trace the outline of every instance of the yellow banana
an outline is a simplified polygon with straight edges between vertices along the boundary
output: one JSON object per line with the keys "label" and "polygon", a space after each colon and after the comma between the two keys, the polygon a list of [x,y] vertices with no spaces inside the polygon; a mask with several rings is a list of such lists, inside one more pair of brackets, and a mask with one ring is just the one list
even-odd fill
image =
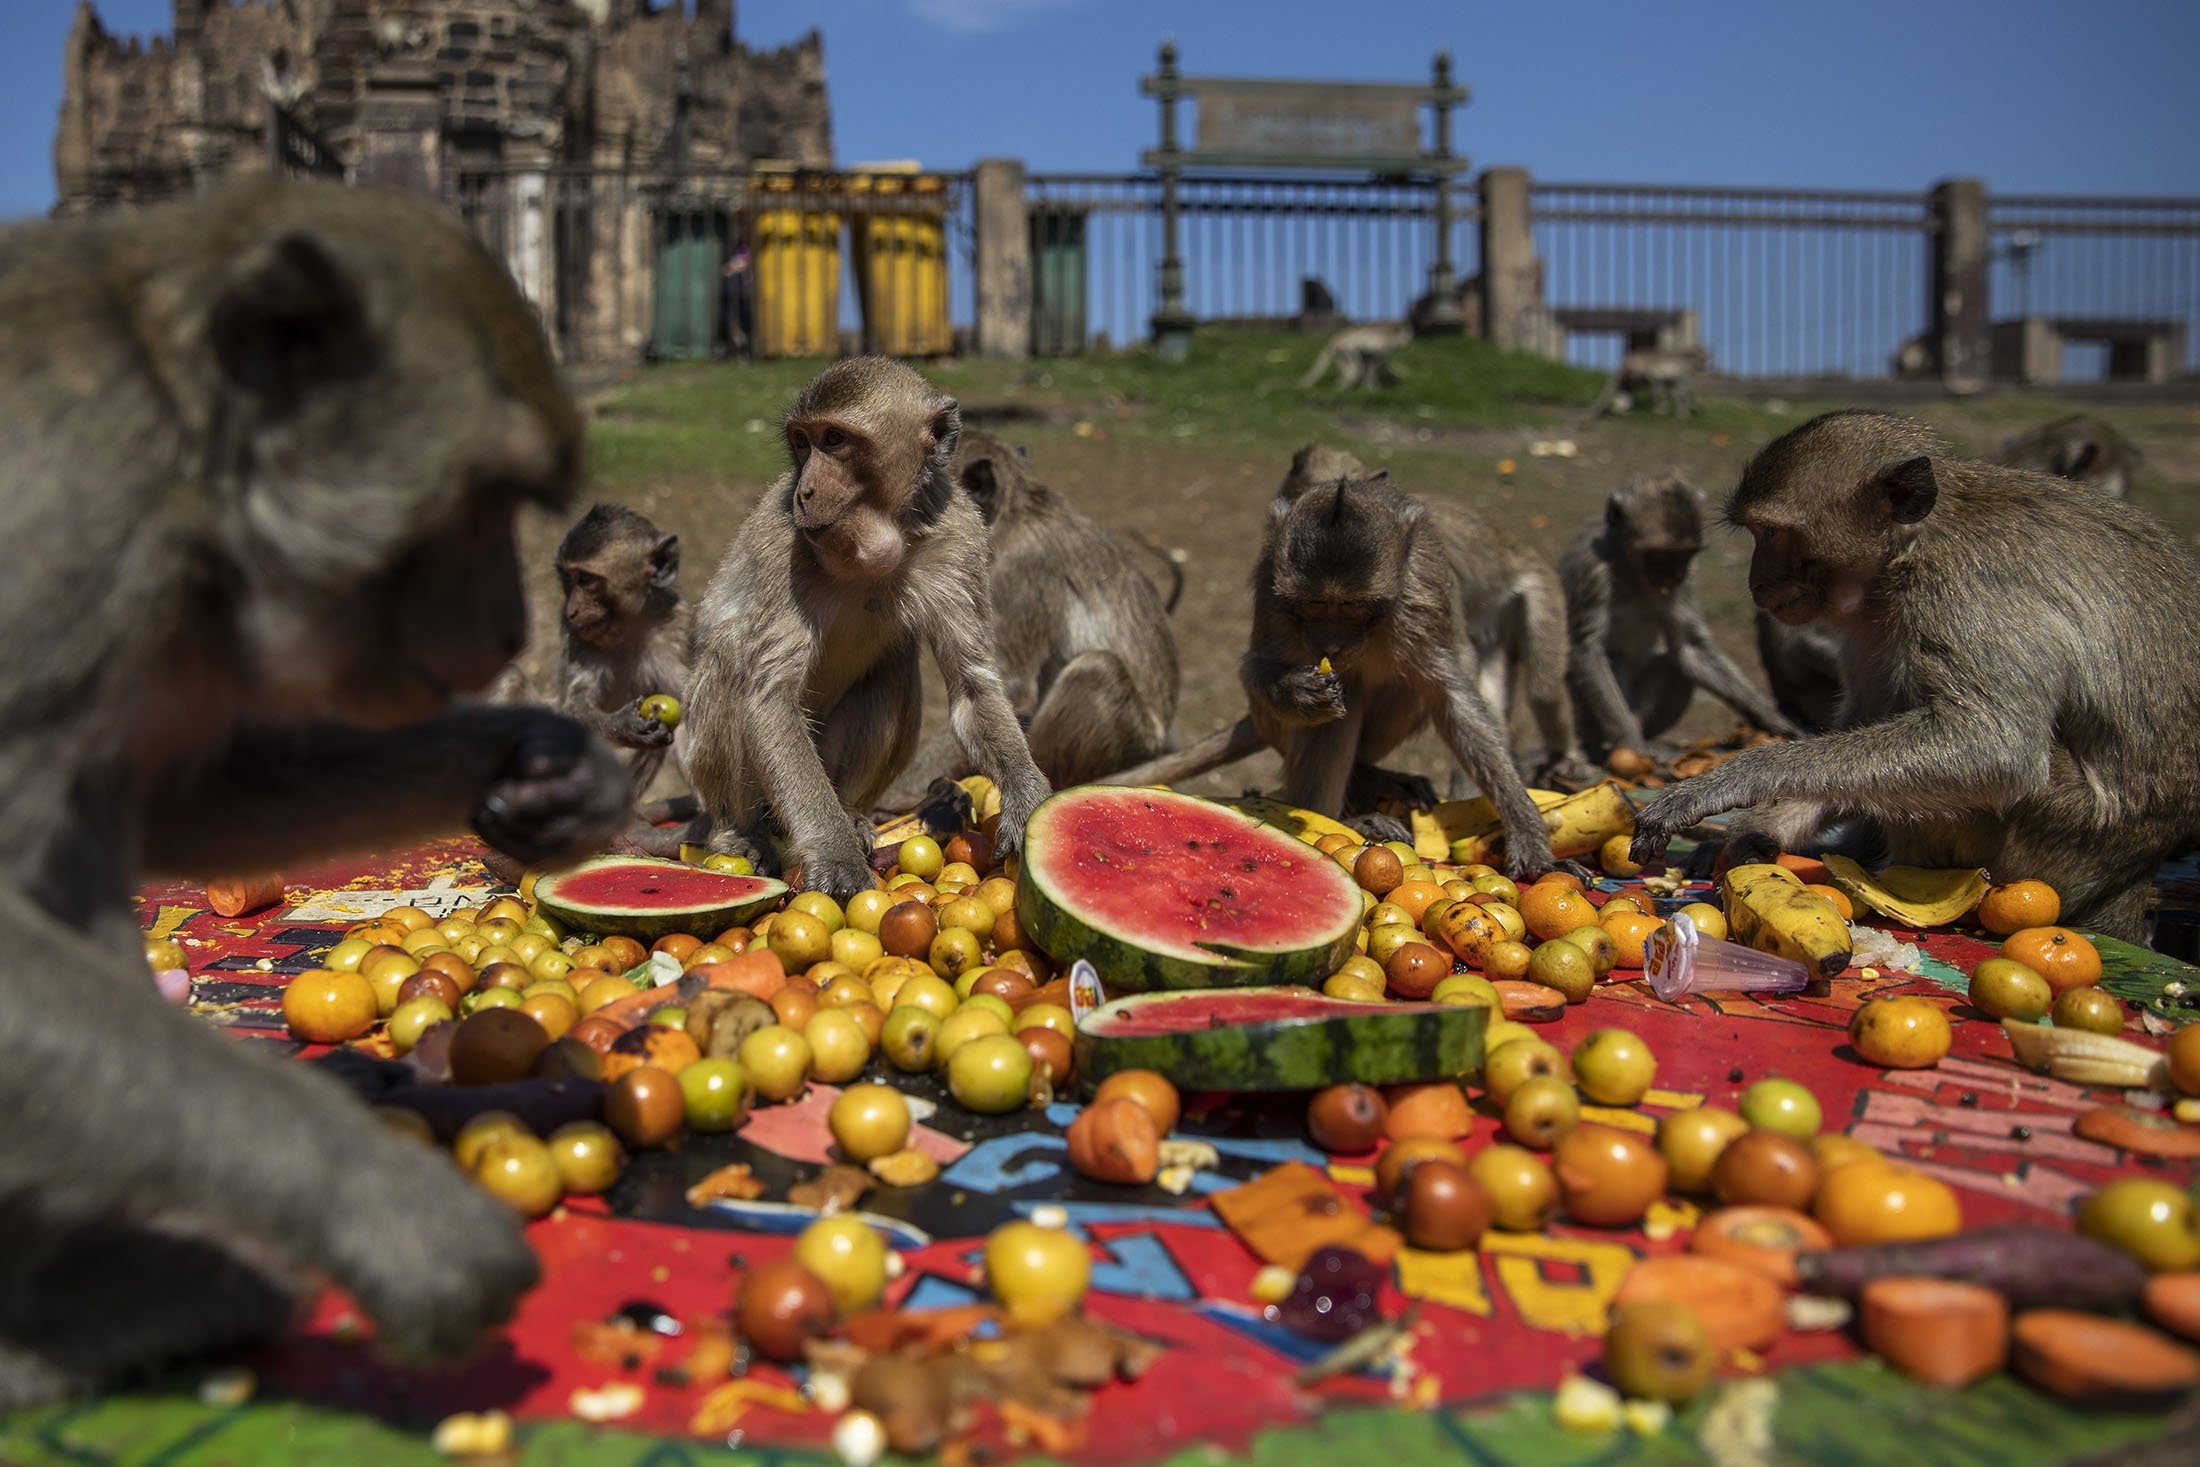
{"label": "yellow banana", "polygon": [[981,821],[999,814],[1001,807],[1001,797],[997,786],[990,778],[981,774],[973,774],[962,778],[956,782],[973,800],[974,820]]}
{"label": "yellow banana", "polygon": [[[1620,786],[1608,780],[1571,794],[1530,788],[1527,793],[1541,814],[1555,857],[1568,858],[1595,853],[1612,836],[1633,831],[1635,815]],[[1461,864],[1487,861],[1500,845],[1503,832],[1495,810],[1485,797],[1467,801],[1447,802],[1414,823],[1416,851],[1430,859],[1448,859]]]}
{"label": "yellow banana", "polygon": [[920,817],[915,811],[894,817],[877,825],[874,830],[874,849],[898,845],[907,839],[930,833]]}
{"label": "yellow banana", "polygon": [[1931,928],[1951,923],[1975,907],[1989,885],[1984,869],[1934,869],[1893,866],[1869,874],[1855,861],[1834,853],[1822,857],[1836,885],[1856,902],[1915,928]]}
{"label": "yellow banana", "polygon": [[1311,845],[1330,834],[1341,834],[1357,842],[1365,838],[1342,822],[1315,811],[1289,806],[1277,800],[1249,796],[1216,801],[1221,804],[1281,829]]}
{"label": "yellow banana", "polygon": [[1724,878],[1724,905],[1733,941],[1800,962],[1815,977],[1831,977],[1848,967],[1851,948],[1847,924],[1828,900],[1807,890],[1798,877],[1784,868],[1770,863],[1730,867]]}

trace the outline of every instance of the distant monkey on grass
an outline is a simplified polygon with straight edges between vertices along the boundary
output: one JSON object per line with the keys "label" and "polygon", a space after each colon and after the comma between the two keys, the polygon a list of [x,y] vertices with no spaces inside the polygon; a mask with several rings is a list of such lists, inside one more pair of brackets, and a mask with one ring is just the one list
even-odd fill
{"label": "distant monkey on grass", "polygon": [[1357,386],[1370,390],[1399,380],[1388,359],[1413,342],[1414,330],[1409,322],[1388,322],[1351,326],[1332,334],[1324,343],[1308,373],[1301,380],[1302,387],[1314,387],[1334,368],[1337,390],[1349,390]]}
{"label": "distant monkey on grass", "polygon": [[1694,416],[1699,410],[1693,391],[1695,380],[1708,369],[1708,353],[1700,346],[1627,351],[1591,410],[1590,417],[1625,414],[1638,404],[1647,405],[1653,397],[1661,399],[1668,414]]}
{"label": "distant monkey on grass", "polygon": [[2131,474],[2140,458],[2126,437],[2096,417],[2080,414],[2057,419],[2007,441],[2000,463],[2071,480],[2113,498],[2125,498]]}

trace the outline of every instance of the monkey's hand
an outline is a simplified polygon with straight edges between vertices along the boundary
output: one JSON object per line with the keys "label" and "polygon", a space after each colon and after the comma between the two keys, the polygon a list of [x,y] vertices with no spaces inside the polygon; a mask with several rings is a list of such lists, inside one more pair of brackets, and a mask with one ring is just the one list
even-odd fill
{"label": "monkey's hand", "polygon": [[531,865],[595,852],[619,835],[630,817],[630,794],[625,773],[616,755],[582,726],[566,717],[539,710],[512,710],[525,715],[472,818],[473,829],[494,847]]}
{"label": "monkey's hand", "polygon": [[1712,782],[1708,775],[1672,785],[1647,807],[1637,814],[1634,837],[1630,845],[1630,858],[1640,864],[1647,864],[1663,854],[1673,837],[1730,806],[1716,797],[1705,799],[1705,788]]}
{"label": "monkey's hand", "polygon": [[1343,681],[1337,674],[1312,667],[1296,667],[1286,672],[1273,685],[1272,700],[1275,711],[1284,722],[1311,725],[1333,722],[1346,716],[1346,706]]}
{"label": "monkey's hand", "polygon": [[637,750],[653,750],[669,747],[674,741],[674,730],[654,718],[646,717],[639,712],[640,704],[639,699],[635,704],[612,716],[607,736],[620,747]]}
{"label": "monkey's hand", "polygon": [[362,1118],[353,1136],[344,1137],[354,1153],[338,1174],[343,1178],[327,1209],[326,1257],[319,1259],[376,1322],[380,1351],[403,1362],[462,1358],[479,1344],[485,1332],[509,1319],[519,1298],[539,1280],[539,1265],[512,1211],[465,1178],[444,1154],[383,1130]]}
{"label": "monkey's hand", "polygon": [[794,858],[795,879],[803,889],[822,891],[844,906],[857,892],[875,888],[877,881],[867,859],[851,846],[848,852],[801,852]]}

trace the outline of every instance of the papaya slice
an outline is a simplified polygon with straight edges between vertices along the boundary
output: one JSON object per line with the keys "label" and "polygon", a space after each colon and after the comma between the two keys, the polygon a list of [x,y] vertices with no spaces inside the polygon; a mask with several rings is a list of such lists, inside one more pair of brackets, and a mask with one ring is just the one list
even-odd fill
{"label": "papaya slice", "polygon": [[2064,1309],[2034,1309],[2016,1317],[2012,1362],[2017,1373],[2036,1386],[2073,1403],[2105,1409],[2152,1411],[2171,1405],[2200,1385],[2200,1358],[2157,1332],[2143,1326]]}
{"label": "papaya slice", "polygon": [[1702,1324],[1715,1350],[1761,1349],[1779,1338],[1785,1327],[1781,1289],[1768,1276],[1739,1264],[1696,1253],[1644,1259],[1628,1272],[1616,1291],[1610,1307],[1614,1316],[1630,1304],[1667,1300],[1685,1305]]}
{"label": "papaya slice", "polygon": [[2145,1312],[2155,1323],[2187,1339],[2200,1341],[2200,1270],[2155,1274],[2147,1282],[2142,1297]]}
{"label": "papaya slice", "polygon": [[1831,1248],[1834,1242],[1827,1230],[1808,1215],[1792,1209],[1763,1205],[1743,1205],[1722,1208],[1702,1218],[1691,1239],[1691,1252],[1755,1270],[1785,1288],[1798,1285],[1797,1254]]}
{"label": "papaya slice", "polygon": [[1932,1385],[1958,1389],[2000,1369],[2009,1353],[2009,1312],[2006,1300],[1991,1290],[1975,1285],[1929,1278],[1887,1277],[1866,1284],[1859,1299],[1859,1331],[1866,1346],[1908,1376]]}

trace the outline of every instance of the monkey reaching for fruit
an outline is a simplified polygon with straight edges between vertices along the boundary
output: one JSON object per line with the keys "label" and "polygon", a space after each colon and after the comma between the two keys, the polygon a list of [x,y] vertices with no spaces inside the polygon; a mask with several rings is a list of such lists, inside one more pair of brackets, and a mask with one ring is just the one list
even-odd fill
{"label": "monkey reaching for fruit", "polygon": [[1753,686],[1719,647],[1695,602],[1688,575],[1702,544],[1701,510],[1695,491],[1676,474],[1640,476],[1609,496],[1604,517],[1578,534],[1561,559],[1571,643],[1567,675],[1578,716],[1610,746],[1646,751],[1646,745],[1678,723],[1700,687],[1764,729],[1789,736],[1797,732],[1764,692]]}
{"label": "monkey reaching for fruit", "polygon": [[597,504],[567,532],[557,551],[556,566],[563,593],[558,708],[627,752],[632,796],[638,802],[656,776],[673,741],[673,729],[645,710],[645,700],[685,692],[691,616],[678,588],[680,558],[678,536],[663,533],[646,517],[621,505]]}
{"label": "monkey reaching for fruit", "polygon": [[452,705],[453,694],[484,688],[521,646],[525,619],[512,519],[521,502],[563,505],[578,467],[581,430],[531,308],[497,264],[445,210],[403,196],[261,176],[164,209],[21,227],[0,235],[0,311],[19,344],[0,357],[0,537],[14,557],[0,594],[0,944],[11,956],[0,1005],[0,1108],[12,1125],[0,1170],[0,1410],[90,1390],[166,1359],[271,1333],[287,1323],[302,1274],[332,1277],[376,1320],[379,1344],[403,1357],[453,1356],[506,1316],[538,1271],[513,1215],[438,1154],[378,1124],[328,1076],[219,1036],[148,985],[131,895],[143,865],[186,874],[276,868],[319,851],[373,845],[463,823],[529,863],[580,855],[619,828],[626,789],[615,756],[574,722],[542,709]]}
{"label": "monkey reaching for fruit", "polygon": [[713,825],[712,847],[764,860],[765,815],[785,831],[803,881],[842,900],[874,884],[868,862],[871,809],[908,761],[921,712],[916,645],[929,645],[946,682],[952,727],[973,759],[1002,791],[999,851],[1018,850],[1025,822],[1050,789],[1031,756],[992,653],[993,628],[984,519],[949,471],[961,427],[956,402],[897,361],[872,356],[835,363],[802,389],[783,422],[792,469],[766,492],[729,547],[699,608],[686,713],[675,738],[684,767]]}
{"label": "monkey reaching for fruit", "polygon": [[[1476,683],[1487,681],[1489,664],[1471,617],[1486,616],[1507,587],[1489,584],[1493,561],[1478,518],[1459,504],[1413,501],[1379,475],[1287,486],[1272,503],[1253,579],[1254,613],[1250,646],[1240,666],[1255,732],[1284,758],[1282,800],[1335,816],[1390,794],[1375,763],[1431,719],[1456,758],[1497,808],[1505,831],[1505,868],[1515,875],[1554,865],[1544,826],[1510,759],[1501,719]],[[1553,604],[1560,631],[1554,680],[1563,668],[1563,615]]]}
{"label": "monkey reaching for fruit", "polygon": [[[1166,749],[1171,741],[1178,690],[1178,653],[1165,606],[1122,538],[1099,525],[1029,475],[1021,453],[993,435],[965,428],[959,437],[951,469],[988,524],[994,649],[1036,765],[1056,788],[1086,783]],[[927,740],[911,764],[912,774],[968,773],[949,736]],[[905,809],[916,797],[906,788],[889,797],[888,804]]]}
{"label": "monkey reaching for fruit", "polygon": [[2089,415],[2071,415],[2050,422],[2006,442],[2000,461],[2004,465],[2044,473],[2085,485],[2115,499],[2124,497],[2139,455],[2126,438],[2107,424]]}
{"label": "monkey reaching for fruit", "polygon": [[1732,850],[1794,849],[1837,814],[1868,815],[1885,831],[1890,861],[1931,867],[1983,865],[2000,881],[2039,877],[2061,893],[2065,920],[2129,939],[2140,937],[2151,881],[2160,863],[2200,842],[2200,664],[2190,630],[2200,619],[2200,570],[2158,521],[2120,501],[2071,493],[2023,471],[1957,459],[1922,425],[1886,415],[1851,411],[1819,417],[1770,444],[1747,467],[1726,514],[1755,538],[1749,585],[1759,606],[1790,626],[1821,620],[1839,637],[1847,700],[1841,730],[1803,742],[1748,749],[1711,771],[1672,786],[1638,818],[1635,858],[1652,858],[1674,834],[1721,810],[1748,809],[1728,842]]}

